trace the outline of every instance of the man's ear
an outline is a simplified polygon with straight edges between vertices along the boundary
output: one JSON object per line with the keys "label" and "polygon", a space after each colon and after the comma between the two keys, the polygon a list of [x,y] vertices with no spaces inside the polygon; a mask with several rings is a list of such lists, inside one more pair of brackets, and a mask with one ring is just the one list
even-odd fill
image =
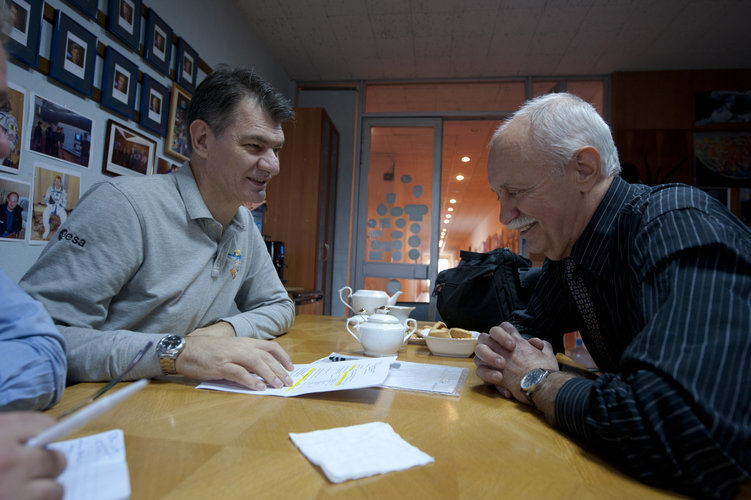
{"label": "man's ear", "polygon": [[212,132],[210,128],[206,122],[197,118],[190,125],[190,134],[192,149],[193,153],[197,154],[201,158],[205,158],[209,155],[207,153],[209,137]]}
{"label": "man's ear", "polygon": [[576,180],[582,192],[586,192],[592,189],[601,179],[601,171],[602,167],[601,160],[601,156],[596,148],[588,146],[583,148],[576,153],[574,166],[576,174]]}

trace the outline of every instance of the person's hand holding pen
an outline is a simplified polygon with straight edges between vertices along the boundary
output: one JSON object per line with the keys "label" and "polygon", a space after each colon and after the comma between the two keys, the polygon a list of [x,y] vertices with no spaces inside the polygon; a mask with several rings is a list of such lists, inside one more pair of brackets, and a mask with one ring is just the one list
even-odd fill
{"label": "person's hand holding pen", "polygon": [[[187,377],[203,380],[229,380],[255,390],[265,390],[266,384],[275,388],[292,385],[293,381],[287,372],[295,368],[287,354],[277,342],[241,337],[222,337],[189,335],[185,338],[186,346],[175,362],[175,368],[178,373]],[[262,378],[264,382],[255,377],[252,372]]]}
{"label": "person's hand holding pen", "polygon": [[42,447],[31,447],[25,446],[26,441],[56,423],[55,419],[42,413],[32,412],[13,412],[9,413],[0,413],[0,500],[51,499],[62,498],[63,492],[62,486],[55,480],[64,469],[67,463],[62,453]]}

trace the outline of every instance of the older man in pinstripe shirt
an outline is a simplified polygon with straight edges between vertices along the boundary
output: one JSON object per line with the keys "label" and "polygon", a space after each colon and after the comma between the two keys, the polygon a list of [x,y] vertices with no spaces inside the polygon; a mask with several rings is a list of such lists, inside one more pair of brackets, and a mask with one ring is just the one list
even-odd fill
{"label": "older man in pinstripe shirt", "polygon": [[[733,498],[751,476],[751,231],[721,205],[698,189],[676,184],[652,187],[628,184],[617,176],[620,166],[610,130],[591,105],[570,94],[551,94],[528,102],[493,137],[488,164],[489,183],[500,199],[500,221],[511,229],[519,229],[530,250],[546,254],[543,271],[528,308],[481,337],[475,357],[478,376],[508,397],[537,407],[551,423],[619,463],[644,482],[701,497]],[[602,373],[595,381],[559,371],[554,352],[562,350],[562,333],[578,329]]]}

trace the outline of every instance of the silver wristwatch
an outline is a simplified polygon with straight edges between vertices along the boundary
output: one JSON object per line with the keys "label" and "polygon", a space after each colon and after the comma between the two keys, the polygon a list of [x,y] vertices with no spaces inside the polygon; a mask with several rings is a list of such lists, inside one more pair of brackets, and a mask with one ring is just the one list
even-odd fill
{"label": "silver wristwatch", "polygon": [[526,373],[521,380],[520,385],[521,389],[530,400],[531,401],[534,393],[540,386],[546,377],[550,374],[550,370],[540,368],[536,368]]}
{"label": "silver wristwatch", "polygon": [[157,353],[159,357],[161,369],[162,369],[163,373],[168,375],[177,373],[175,366],[176,360],[186,345],[184,337],[176,335],[166,335],[160,339],[157,345]]}

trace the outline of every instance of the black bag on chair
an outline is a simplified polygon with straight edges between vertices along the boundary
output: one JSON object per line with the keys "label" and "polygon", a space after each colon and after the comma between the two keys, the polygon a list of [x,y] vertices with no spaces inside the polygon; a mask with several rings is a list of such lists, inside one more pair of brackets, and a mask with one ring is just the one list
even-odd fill
{"label": "black bag on chair", "polygon": [[460,262],[457,267],[445,270],[438,274],[433,292],[437,299],[437,309],[442,319],[448,327],[458,327],[475,331],[484,332],[506,320],[514,310],[525,308],[539,275],[540,268],[534,268],[529,260],[505,248],[485,253],[480,253],[465,251],[460,251]]}

